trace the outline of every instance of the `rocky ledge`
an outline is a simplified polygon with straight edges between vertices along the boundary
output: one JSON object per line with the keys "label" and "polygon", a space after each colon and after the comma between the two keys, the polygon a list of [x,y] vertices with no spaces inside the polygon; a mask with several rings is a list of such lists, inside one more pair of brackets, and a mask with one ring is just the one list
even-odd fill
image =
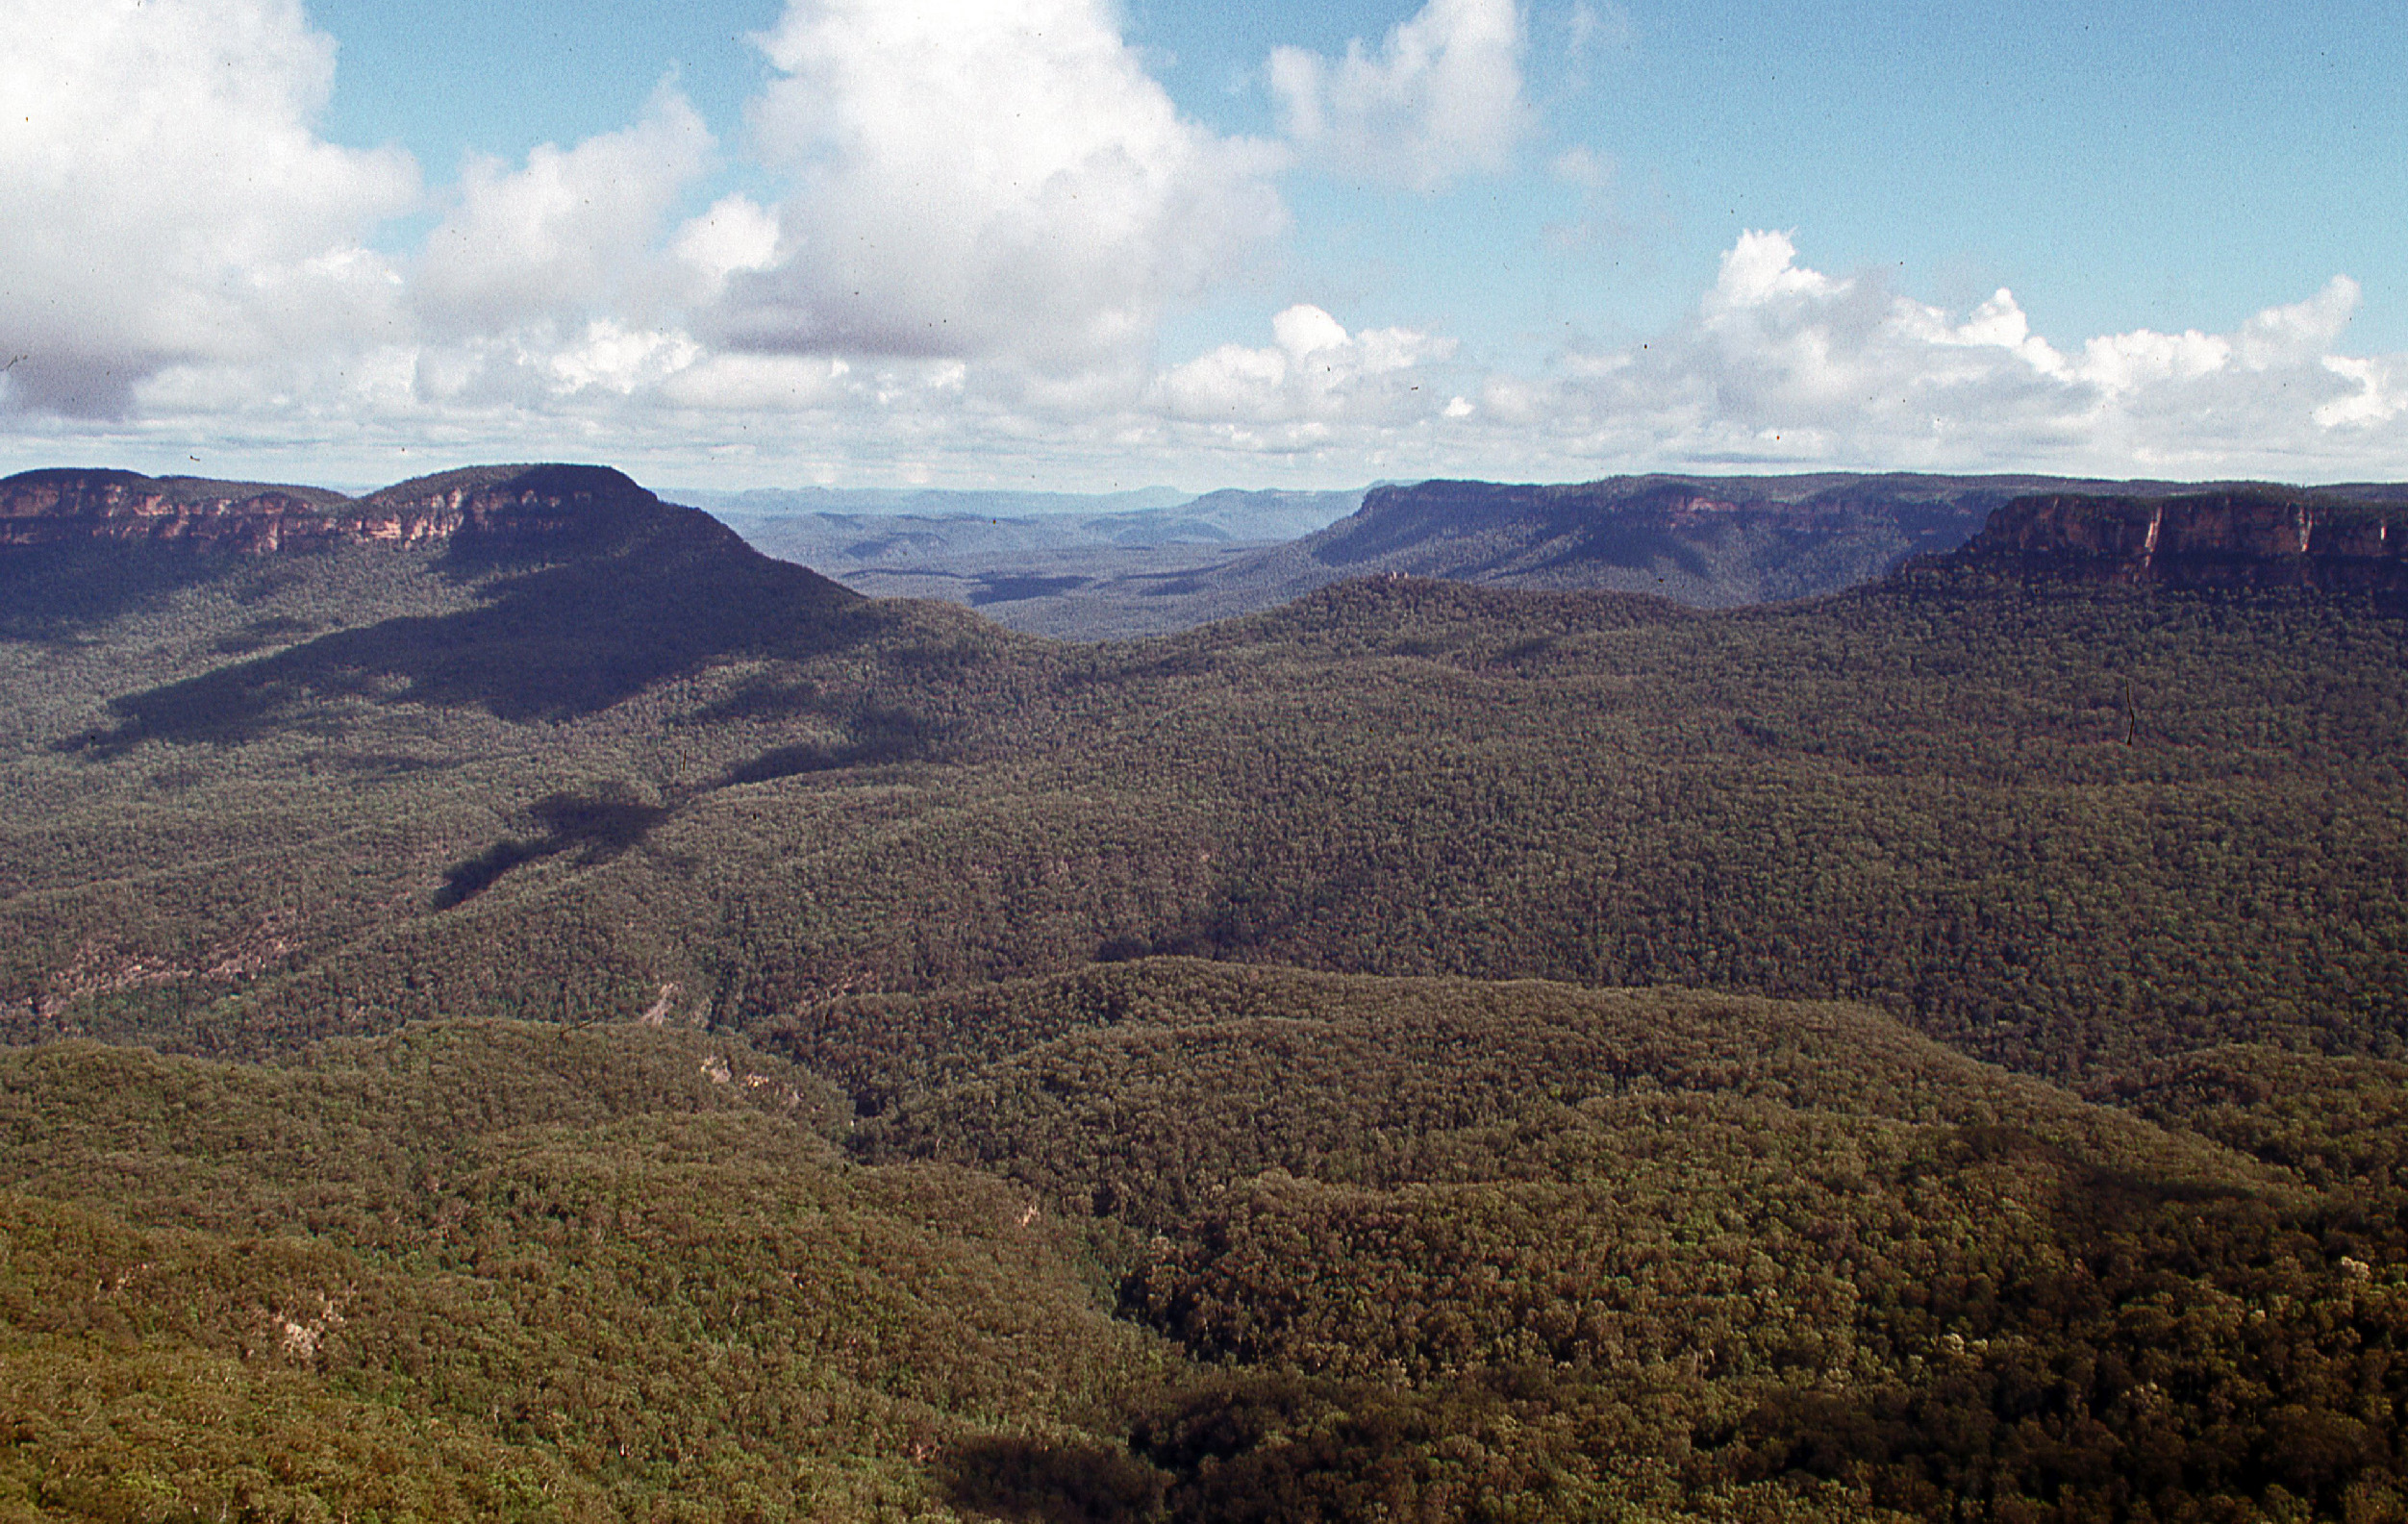
{"label": "rocky ledge", "polygon": [[146,476],[122,470],[47,468],[0,479],[0,546],[37,546],[93,541],[162,544],[254,555],[360,541],[413,546],[468,537],[498,540],[545,539],[626,523],[630,514],[660,513],[664,508],[654,496],[615,469],[578,465],[482,466],[419,478],[358,498],[320,488]]}
{"label": "rocky ledge", "polygon": [[2218,587],[2303,587],[2408,593],[2408,488],[2356,488],[2333,493],[2247,488],[2151,498],[2051,493],[2023,496],[1998,508],[1957,557],[1976,563],[2016,565],[2034,573],[2119,585]]}

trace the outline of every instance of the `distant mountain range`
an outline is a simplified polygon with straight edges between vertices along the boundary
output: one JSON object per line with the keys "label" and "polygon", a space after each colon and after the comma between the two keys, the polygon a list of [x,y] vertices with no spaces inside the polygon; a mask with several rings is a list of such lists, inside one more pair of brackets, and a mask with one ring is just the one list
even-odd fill
{"label": "distant mountain range", "polygon": [[[1972,539],[1994,510],[2024,496],[2145,504],[2212,491],[2299,499],[2299,489],[2045,477],[1825,474],[1772,477],[1638,476],[1559,487],[1445,481],[1374,486],[1362,493],[1218,492],[1166,509],[981,517],[959,503],[947,512],[763,513],[718,509],[720,516],[765,553],[808,564],[865,593],[941,598],[968,604],[1015,629],[1069,637],[1098,638],[1166,633],[1275,606],[1348,577],[1392,573],[1543,590],[1605,589],[1654,593],[1697,607],[1726,607],[1815,596],[1881,578],[1913,557],[1951,551]],[[2318,489],[2315,498],[2329,503],[2400,501],[2402,488],[2364,486]],[[946,499],[930,493],[919,506],[944,510]]]}
{"label": "distant mountain range", "polygon": [[[0,1517],[1315,1521],[1338,1519],[2388,1519],[2408,1493],[2408,661],[2398,489],[2072,488],[2033,479],[1841,478],[1395,487],[1292,544],[1232,554],[1145,608],[1275,596],[1280,578],[1342,579],[1276,609],[1145,640],[1076,644],[1017,633],[953,602],[864,597],[600,466],[493,466],[363,493],[62,470],[0,480]],[[1474,584],[1643,578],[1637,593]]]}
{"label": "distant mountain range", "polygon": [[855,488],[809,486],[736,490],[663,487],[665,497],[715,512],[758,517],[789,517],[819,514],[935,518],[979,517],[1001,518],[1085,516],[1136,513],[1178,508],[1196,499],[1197,494],[1164,485],[1105,493],[1076,493],[1030,490],[931,488]]}
{"label": "distant mountain range", "polygon": [[1363,491],[1222,490],[1163,504],[1146,501],[1165,489],[1094,497],[1026,493],[806,491],[688,494],[767,555],[801,562],[871,595],[935,598],[969,605],[1011,626],[1037,633],[1096,637],[1184,627],[1197,620],[1154,596],[1159,585],[1212,572],[1238,558],[1307,536],[1357,510]]}
{"label": "distant mountain range", "polygon": [[[2389,511],[2408,503],[2408,486],[2367,484],[2313,488],[2036,477],[1832,474],[1783,477],[1641,476],[1557,487],[1440,481],[1346,492],[1219,491],[1190,498],[1165,487],[1110,495],[801,490],[707,494],[724,525],[773,560],[802,564],[868,596],[931,598],[973,607],[999,623],[1032,633],[1091,638],[1166,633],[1276,606],[1336,582],[1367,575],[1407,575],[1533,590],[1633,590],[1710,609],[1811,597],[1879,579],[1915,558],[1964,549],[1988,562],[2106,582],[2399,589],[2408,580]],[[662,512],[661,500],[607,467],[477,466],[414,479],[355,497],[321,487],[149,477],[116,469],[43,469],[0,480],[0,546],[122,540],[263,553],[344,542],[505,544],[532,538],[635,534]],[[724,534],[690,509],[678,511],[684,538]]]}

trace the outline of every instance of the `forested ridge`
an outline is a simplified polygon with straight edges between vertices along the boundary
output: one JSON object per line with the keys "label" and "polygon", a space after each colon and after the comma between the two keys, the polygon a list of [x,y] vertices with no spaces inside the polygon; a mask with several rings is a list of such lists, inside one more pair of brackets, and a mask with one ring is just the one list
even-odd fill
{"label": "forested ridge", "polygon": [[[2395,1057],[2403,1012],[2402,621],[2392,608],[2343,595],[2038,587],[1946,565],[1820,602],[1702,614],[1641,597],[1513,593],[1402,580],[1342,585],[1285,610],[1167,639],[1077,648],[1011,636],[949,607],[835,601],[790,635],[745,611],[784,591],[726,578],[652,613],[649,570],[579,574],[612,612],[600,630],[546,623],[577,602],[505,615],[414,552],[344,550],[293,582],[290,567],[249,566],[112,621],[112,639],[69,634],[0,647],[17,693],[0,941],[0,1012],[19,1040],[76,1031],[233,1054],[467,1010],[579,1021],[672,1005],[737,1027],[834,990],[936,988],[1154,951],[1367,972],[1682,985],[1870,1002],[1977,1055],[2062,1079],[2101,1076],[2146,1056],[2232,1039]],[[425,608],[323,633],[330,596],[350,608]],[[219,653],[238,635],[273,650]]]}
{"label": "forested ridge", "polygon": [[0,551],[0,1004],[6,1388],[0,1506],[41,1516],[1302,1518],[2397,1516],[2408,1460],[2395,1356],[2408,1304],[2408,1180],[2398,1180],[2408,1010],[2404,611],[2380,591],[2111,586],[2033,563],[1944,558],[1834,598],[1707,612],[1635,594],[1541,594],[1383,576],[1181,636],[1091,647],[1019,637],[953,607],[865,600],[641,497],[564,540],[331,545],[263,557],[140,543]]}

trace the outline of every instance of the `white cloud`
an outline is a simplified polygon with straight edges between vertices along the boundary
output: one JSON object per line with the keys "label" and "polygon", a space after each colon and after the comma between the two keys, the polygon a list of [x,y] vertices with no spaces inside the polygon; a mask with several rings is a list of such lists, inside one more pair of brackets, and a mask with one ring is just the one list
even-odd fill
{"label": "white cloud", "polygon": [[579,340],[551,357],[550,367],[559,389],[571,392],[597,387],[628,396],[643,385],[660,383],[690,367],[701,354],[700,346],[688,335],[678,330],[631,330],[609,318],[589,321]]}
{"label": "white cloud", "polygon": [[[539,144],[516,171],[485,157],[467,162],[452,212],[429,237],[414,270],[417,305],[441,332],[485,334],[527,322],[640,314],[679,296],[677,275],[656,246],[663,220],[680,193],[706,169],[714,144],[710,133],[683,96],[665,86],[655,93],[642,119],[627,129],[592,137],[567,149]],[[740,251],[689,228],[684,237],[706,259]],[[739,241],[750,229],[733,230]]]}
{"label": "white cloud", "polygon": [[[0,0],[0,449],[26,464],[81,457],[183,469],[199,440],[244,440],[245,462],[203,462],[232,474],[370,479],[376,465],[327,466],[327,439],[396,463],[570,454],[671,473],[746,459],[756,478],[916,470],[1052,483],[1182,478],[1203,485],[1442,474],[1570,478],[1662,466],[1927,468],[2316,479],[2408,475],[2408,358],[2345,348],[2360,289],[2346,278],[2219,332],[2134,330],[2050,342],[2006,288],[1962,312],[1904,297],[1876,274],[1833,275],[1802,262],[1790,233],[1743,234],[1683,319],[1640,341],[1514,368],[1471,362],[1445,335],[1399,326],[1353,331],[1319,306],[1278,311],[1266,343],[1225,343],[1164,367],[1151,355],[1164,313],[1244,265],[1285,224],[1273,182],[1286,149],[1219,137],[1183,118],[1118,35],[1106,0],[796,0],[764,46],[779,72],[755,109],[748,146],[789,187],[731,194],[678,221],[717,149],[689,105],[667,88],[627,128],[506,162],[471,160],[419,254],[395,262],[368,244],[381,222],[423,205],[408,156],[340,148],[315,136],[334,54],[292,0]],[[1284,52],[1282,98],[1297,141],[1349,170],[1424,186],[1508,158],[1523,124],[1516,12],[1498,0],[1435,0],[1382,43],[1334,62]],[[1593,192],[1611,182],[1611,162],[1573,148],[1551,164],[1557,179]]]}
{"label": "white cloud", "polygon": [[1890,291],[1875,276],[1836,277],[1800,264],[1789,235],[1752,231],[1738,238],[1690,321],[1635,348],[1571,358],[1552,383],[1506,387],[1489,411],[1535,424],[1582,456],[1672,462],[1952,469],[2040,469],[2118,474],[2313,476],[2345,455],[2365,462],[2408,460],[2408,442],[2362,437],[2408,408],[2393,387],[2388,362],[2334,354],[2360,293],[2341,276],[2309,300],[2258,312],[2232,334],[2139,330],[2092,337],[2069,355],[2032,332],[2026,315],[2005,288],[1962,316]]}
{"label": "white cloud", "polygon": [[1523,98],[1520,62],[1525,37],[1515,0],[1429,0],[1423,11],[1392,29],[1375,55],[1357,38],[1335,62],[1301,48],[1280,47],[1269,56],[1269,79],[1289,137],[1319,166],[1421,190],[1437,189],[1469,172],[1505,168],[1515,144],[1531,130],[1533,114]]}
{"label": "white cloud", "polygon": [[1406,374],[1429,361],[1448,358],[1454,342],[1398,327],[1350,334],[1324,309],[1297,304],[1272,317],[1274,345],[1264,349],[1226,344],[1161,374],[1147,395],[1148,405],[1169,418],[1192,422],[1289,423],[1397,422],[1429,412],[1436,401]]}
{"label": "white cloud", "polygon": [[2169,382],[2195,380],[2223,370],[2232,358],[2233,346],[2228,338],[2190,330],[2176,336],[2140,329],[2128,333],[2094,337],[2085,343],[2082,361],[2070,373],[2111,397]]}
{"label": "white cloud", "polygon": [[1733,248],[1720,256],[1718,279],[1702,303],[1710,322],[1770,306],[1785,299],[1828,297],[1840,285],[1818,271],[1796,266],[1794,243],[1787,234],[1751,231],[1743,233]]}
{"label": "white cloud", "polygon": [[8,123],[0,135],[0,344],[13,362],[0,400],[18,408],[97,416],[122,411],[138,382],[168,364],[251,358],[384,333],[402,320],[395,272],[364,245],[376,225],[414,205],[418,178],[407,154],[334,147],[312,130],[333,84],[333,41],[310,29],[297,0],[0,0],[0,97]]}
{"label": "white cloud", "polygon": [[758,153],[796,187],[781,207],[776,265],[733,273],[711,330],[726,347],[765,352],[989,357],[1050,372],[1131,365],[1148,349],[1166,308],[1216,281],[1284,225],[1284,211],[1267,179],[1280,161],[1273,145],[1219,137],[1184,118],[1119,37],[1105,0],[791,0],[781,25],[762,41],[780,77],[752,112]]}
{"label": "white cloud", "polygon": [[783,412],[823,407],[845,398],[852,368],[845,361],[815,357],[769,355],[715,355],[669,379],[663,388],[665,398],[675,406],[716,412]]}
{"label": "white cloud", "polygon": [[681,228],[673,252],[702,278],[708,297],[715,299],[724,289],[728,278],[739,273],[774,267],[781,236],[781,223],[775,210],[765,208],[740,193],[724,197]]}
{"label": "white cloud", "polygon": [[2320,427],[2336,430],[2371,425],[2389,421],[2408,410],[2408,388],[2397,386],[2395,379],[2400,365],[2386,360],[2327,355],[2320,362],[2324,368],[2355,386],[2356,389],[2316,409],[2313,417]]}
{"label": "white cloud", "polygon": [[2236,338],[2236,351],[2244,363],[2259,370],[2276,364],[2315,359],[2340,339],[2362,297],[2358,284],[2344,275],[2335,275],[2318,294],[2297,304],[2267,309],[2245,322]]}

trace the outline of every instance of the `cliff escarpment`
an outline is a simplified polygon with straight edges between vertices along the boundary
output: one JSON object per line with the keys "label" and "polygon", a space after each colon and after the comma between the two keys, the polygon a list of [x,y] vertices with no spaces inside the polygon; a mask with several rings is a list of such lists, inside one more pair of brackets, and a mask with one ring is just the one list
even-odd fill
{"label": "cliff escarpment", "polygon": [[1516,485],[1445,480],[1372,488],[1356,513],[1262,559],[1287,574],[1280,587],[1290,596],[1340,578],[1392,572],[1555,592],[1593,589],[1648,592],[1699,607],[1724,607],[1815,596],[1877,579],[1915,556],[1945,553],[1965,544],[1994,510],[2021,494],[2042,490],[2161,490],[2162,483],[2111,484],[2060,478],[1829,473],[1781,477],[1631,476],[1569,485]]}
{"label": "cliff escarpment", "polygon": [[1962,561],[2073,580],[2129,586],[2308,589],[2408,593],[2408,490],[2330,492],[2241,488],[2153,498],[2046,493],[2021,497],[1999,508],[1959,555]]}
{"label": "cliff escarpment", "polygon": [[345,543],[437,544],[467,539],[491,545],[592,538],[686,518],[690,533],[735,538],[699,512],[669,508],[626,476],[606,467],[552,464],[474,467],[415,479],[357,498],[321,488],[144,476],[128,470],[39,469],[0,480],[0,546],[38,546],[101,542],[160,545],[255,555]]}

